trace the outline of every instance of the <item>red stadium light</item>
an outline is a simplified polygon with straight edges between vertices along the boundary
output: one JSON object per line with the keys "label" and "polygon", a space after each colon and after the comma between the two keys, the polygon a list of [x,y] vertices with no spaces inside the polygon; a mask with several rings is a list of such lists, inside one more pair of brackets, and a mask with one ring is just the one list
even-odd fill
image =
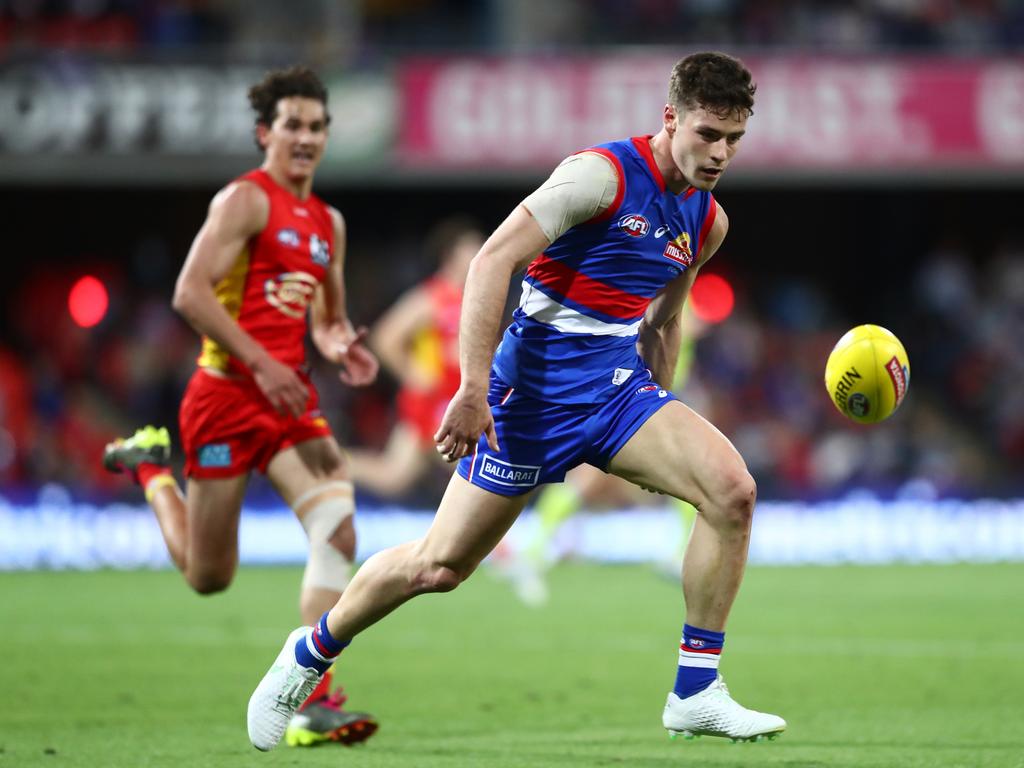
{"label": "red stadium light", "polygon": [[71,290],[68,297],[68,308],[73,321],[82,328],[90,328],[98,324],[105,316],[109,303],[107,290],[101,281],[92,276],[85,276],[76,281]]}
{"label": "red stadium light", "polygon": [[692,307],[695,315],[701,320],[708,323],[719,323],[728,318],[734,307],[734,292],[729,282],[719,275],[711,274],[699,274],[691,290],[690,297]]}

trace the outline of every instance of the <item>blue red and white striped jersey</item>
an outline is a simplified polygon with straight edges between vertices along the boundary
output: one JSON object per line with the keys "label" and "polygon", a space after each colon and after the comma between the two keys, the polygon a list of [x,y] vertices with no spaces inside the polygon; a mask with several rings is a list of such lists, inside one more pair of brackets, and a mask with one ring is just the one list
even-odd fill
{"label": "blue red and white striped jersey", "polygon": [[649,303],[672,281],[693,263],[714,220],[716,207],[711,193],[690,188],[678,196],[668,189],[651,153],[649,135],[605,144],[586,150],[602,154],[615,165],[620,179],[617,195],[607,210],[591,220],[570,228],[529,265],[523,281],[521,300],[495,354],[494,371],[520,394],[559,403],[592,403],[606,400],[635,373],[646,369],[636,350],[637,332]]}

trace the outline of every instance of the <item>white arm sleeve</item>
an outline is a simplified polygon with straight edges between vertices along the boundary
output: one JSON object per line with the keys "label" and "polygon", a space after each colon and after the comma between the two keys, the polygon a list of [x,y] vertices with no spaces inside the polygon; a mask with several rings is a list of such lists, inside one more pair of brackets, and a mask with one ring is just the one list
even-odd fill
{"label": "white arm sleeve", "polygon": [[538,223],[551,243],[572,227],[596,216],[607,209],[615,198],[620,181],[617,170],[610,160],[595,152],[585,151],[567,158],[559,164],[548,179],[539,188],[524,199],[523,204]]}

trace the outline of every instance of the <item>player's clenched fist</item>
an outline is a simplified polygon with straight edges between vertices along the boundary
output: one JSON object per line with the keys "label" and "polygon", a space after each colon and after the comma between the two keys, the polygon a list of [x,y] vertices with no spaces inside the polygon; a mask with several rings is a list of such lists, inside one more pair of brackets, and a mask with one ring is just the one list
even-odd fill
{"label": "player's clenched fist", "polygon": [[448,462],[456,461],[469,454],[474,448],[482,434],[486,434],[488,444],[493,451],[499,451],[493,417],[484,392],[474,393],[460,389],[448,405],[440,426],[434,437],[438,453]]}

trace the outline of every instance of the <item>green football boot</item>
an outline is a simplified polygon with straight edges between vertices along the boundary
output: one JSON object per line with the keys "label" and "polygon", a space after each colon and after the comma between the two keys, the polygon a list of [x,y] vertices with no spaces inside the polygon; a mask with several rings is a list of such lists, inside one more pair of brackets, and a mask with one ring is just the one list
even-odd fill
{"label": "green football boot", "polygon": [[148,425],[136,431],[130,438],[118,438],[106,445],[103,456],[103,466],[111,472],[126,472],[134,474],[141,463],[146,463],[162,466],[169,466],[170,454],[170,435],[165,427],[158,428]]}

